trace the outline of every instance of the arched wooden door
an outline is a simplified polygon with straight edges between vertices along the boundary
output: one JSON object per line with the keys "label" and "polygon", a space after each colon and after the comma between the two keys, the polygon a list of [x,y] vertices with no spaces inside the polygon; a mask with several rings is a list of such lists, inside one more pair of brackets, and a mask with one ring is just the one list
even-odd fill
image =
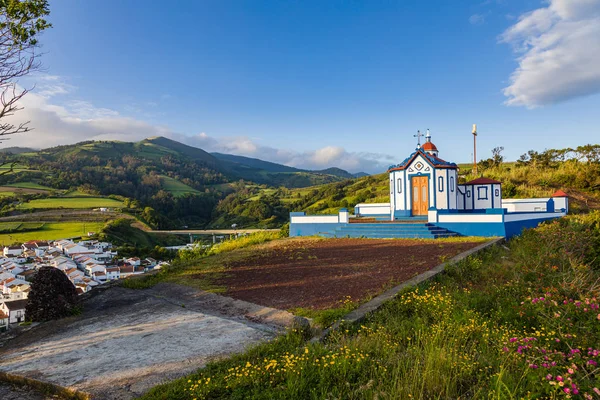
{"label": "arched wooden door", "polygon": [[412,216],[418,216],[427,215],[429,206],[428,191],[428,176],[417,176],[412,178]]}

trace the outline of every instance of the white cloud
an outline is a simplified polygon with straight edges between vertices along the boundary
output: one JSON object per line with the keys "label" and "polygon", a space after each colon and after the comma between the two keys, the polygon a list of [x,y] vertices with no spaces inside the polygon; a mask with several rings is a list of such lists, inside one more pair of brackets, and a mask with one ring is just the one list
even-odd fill
{"label": "white cloud", "polygon": [[484,23],[485,21],[485,15],[481,14],[474,14],[470,16],[469,20],[470,24],[475,25],[480,25]]}
{"label": "white cloud", "polygon": [[[343,147],[328,146],[312,151],[297,151],[266,146],[246,136],[223,137],[217,138],[204,133],[189,135],[175,132],[166,126],[151,124],[142,120],[123,115],[116,110],[99,107],[88,101],[77,99],[69,99],[60,103],[61,98],[76,91],[76,87],[66,84],[60,77],[45,75],[36,80],[36,90],[27,94],[21,102],[24,109],[6,119],[14,123],[29,121],[33,131],[13,136],[2,145],[44,148],[90,140],[110,140],[135,141],[154,136],[164,136],[208,151],[242,155],[305,169],[324,169],[330,167],[339,167],[350,171],[383,172],[394,160],[388,155],[347,152]],[[49,89],[48,82],[52,83],[54,89]],[[134,112],[127,107],[124,112]]]}
{"label": "white cloud", "polygon": [[530,108],[562,102],[573,98],[600,93],[600,17],[600,0],[550,0],[547,6],[521,15],[516,23],[504,32],[500,37],[501,42],[510,43],[519,55],[517,68],[510,77],[510,85],[503,90],[508,99],[506,105],[525,106]]}

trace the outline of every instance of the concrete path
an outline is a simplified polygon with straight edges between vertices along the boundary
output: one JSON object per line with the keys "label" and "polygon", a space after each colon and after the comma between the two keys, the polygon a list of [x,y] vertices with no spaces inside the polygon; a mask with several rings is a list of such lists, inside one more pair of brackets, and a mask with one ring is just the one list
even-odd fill
{"label": "concrete path", "polygon": [[182,376],[203,366],[209,361],[243,351],[246,347],[274,338],[276,334],[294,323],[294,317],[288,313],[172,284],[161,284],[152,289],[135,291],[118,287],[92,291],[92,296],[85,301],[85,311],[82,316],[40,325],[7,342],[0,350],[0,370],[84,391],[99,399],[130,399],[143,393],[157,384]]}

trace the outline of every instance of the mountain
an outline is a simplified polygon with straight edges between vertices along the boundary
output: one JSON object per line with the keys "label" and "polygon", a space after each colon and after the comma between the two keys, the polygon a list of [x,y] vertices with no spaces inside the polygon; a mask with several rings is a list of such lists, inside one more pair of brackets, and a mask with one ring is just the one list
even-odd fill
{"label": "mountain", "polygon": [[318,173],[337,176],[338,177],[346,179],[350,179],[354,178],[354,175],[342,169],[334,167],[333,167],[322,170],[314,171],[312,172]]}
{"label": "mountain", "polygon": [[304,172],[302,170],[284,165],[243,156],[219,153],[214,153],[210,153],[215,157],[226,164],[233,169],[250,169],[263,170],[269,172],[280,172],[284,173],[295,172]]}
{"label": "mountain", "polygon": [[36,152],[37,150],[31,148],[23,147],[9,147],[5,148],[0,148],[0,153],[4,153],[17,154],[25,153]]}
{"label": "mountain", "polygon": [[[134,208],[142,210],[146,206],[153,208],[150,218],[162,227],[187,225],[201,227],[209,223],[216,205],[232,192],[261,193],[278,188],[302,188],[341,181],[352,175],[335,168],[322,171],[307,171],[248,157],[209,153],[199,148],[186,145],[164,137],[153,137],[137,142],[105,141],[89,141],[18,154],[0,153],[0,162],[18,162],[23,168],[0,176],[0,185],[21,182],[41,183],[54,189],[70,190],[106,196],[115,195],[135,201]],[[279,217],[286,218],[284,211],[280,208]]]}
{"label": "mountain", "polygon": [[244,175],[253,170],[261,170],[274,173],[307,173],[329,175],[345,179],[350,179],[355,177],[354,175],[342,169],[334,167],[322,170],[311,170],[301,169],[280,164],[243,156],[219,153],[210,153],[215,157],[225,163],[230,168]]}
{"label": "mountain", "polygon": [[363,172],[357,172],[359,173],[355,173],[352,175],[356,178],[360,178],[363,177],[370,176],[370,174]]}

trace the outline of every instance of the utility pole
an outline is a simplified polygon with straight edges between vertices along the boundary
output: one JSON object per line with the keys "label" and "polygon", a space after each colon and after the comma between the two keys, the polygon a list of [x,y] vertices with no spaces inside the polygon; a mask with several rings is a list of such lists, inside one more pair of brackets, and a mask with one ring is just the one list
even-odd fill
{"label": "utility pole", "polygon": [[473,123],[472,132],[474,140],[474,144],[473,161],[473,172],[476,177],[477,174],[477,166],[476,147],[477,127],[477,125]]}

